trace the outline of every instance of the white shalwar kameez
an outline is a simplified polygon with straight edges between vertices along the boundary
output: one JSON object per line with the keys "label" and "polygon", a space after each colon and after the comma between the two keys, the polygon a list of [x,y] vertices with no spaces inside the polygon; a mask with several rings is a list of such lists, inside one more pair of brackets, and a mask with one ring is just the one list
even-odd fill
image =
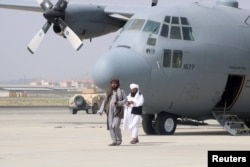
{"label": "white shalwar kameez", "polygon": [[[127,97],[127,101],[132,101],[135,103],[128,105],[130,106],[125,105],[124,109],[124,113],[123,128],[125,130],[130,130],[132,139],[133,138],[137,138],[138,137],[139,127],[140,123],[142,119],[142,116],[140,115],[132,114],[132,108],[134,107],[138,107],[143,106],[144,100],[143,95],[139,93],[139,88],[135,96],[133,97],[131,96],[131,92]],[[137,87],[138,89],[138,86]]]}

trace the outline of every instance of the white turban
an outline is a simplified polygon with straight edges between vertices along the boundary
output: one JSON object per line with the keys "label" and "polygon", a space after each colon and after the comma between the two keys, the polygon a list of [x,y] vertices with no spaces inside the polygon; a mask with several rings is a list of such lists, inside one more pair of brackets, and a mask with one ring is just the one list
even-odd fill
{"label": "white turban", "polygon": [[131,84],[130,85],[130,89],[134,89],[135,88],[139,89],[139,85],[133,83]]}

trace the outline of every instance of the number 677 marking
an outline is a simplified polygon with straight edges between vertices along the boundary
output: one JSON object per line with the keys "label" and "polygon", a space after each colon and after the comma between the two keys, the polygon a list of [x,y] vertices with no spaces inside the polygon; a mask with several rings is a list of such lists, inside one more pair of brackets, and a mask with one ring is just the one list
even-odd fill
{"label": "number 677 marking", "polygon": [[195,67],[195,65],[193,64],[184,64],[183,69],[193,70]]}

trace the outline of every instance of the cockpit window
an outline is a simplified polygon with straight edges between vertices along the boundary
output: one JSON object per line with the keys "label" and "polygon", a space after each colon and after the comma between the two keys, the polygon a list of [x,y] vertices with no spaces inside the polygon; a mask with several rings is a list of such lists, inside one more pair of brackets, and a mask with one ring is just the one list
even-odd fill
{"label": "cockpit window", "polygon": [[182,51],[178,50],[174,50],[173,53],[173,68],[181,68],[182,66]]}
{"label": "cockpit window", "polygon": [[147,45],[155,46],[156,44],[157,39],[155,38],[153,38],[149,37],[147,41]]}
{"label": "cockpit window", "polygon": [[130,26],[129,26],[128,30],[141,30],[142,26],[143,27],[145,20],[143,19],[134,19]]}
{"label": "cockpit window", "polygon": [[183,39],[185,40],[189,40],[193,41],[194,39],[192,33],[192,28],[190,27],[182,27],[183,35]]}
{"label": "cockpit window", "polygon": [[179,24],[179,17],[172,17],[172,22],[170,23],[175,24]]}
{"label": "cockpit window", "polygon": [[127,22],[122,29],[120,33],[121,33],[125,30],[127,30],[130,25],[131,24],[133,20],[131,19],[127,21]]}
{"label": "cockpit window", "polygon": [[131,19],[129,20],[128,20],[126,24],[125,24],[123,28],[126,29],[129,27],[133,20]]}
{"label": "cockpit window", "polygon": [[171,63],[171,50],[166,50],[168,49],[164,50],[163,61],[163,67],[170,67]]}
{"label": "cockpit window", "polygon": [[160,35],[164,37],[168,37],[169,27],[167,24],[163,24],[162,27],[161,34]]}
{"label": "cockpit window", "polygon": [[152,21],[150,20],[149,19],[143,29],[143,31],[148,32],[154,34],[158,34],[159,32],[160,23],[158,22]]}
{"label": "cockpit window", "polygon": [[164,20],[166,23],[170,23],[171,16],[170,18],[170,16],[166,16]]}
{"label": "cockpit window", "polygon": [[183,17],[181,17],[181,24],[184,25],[189,25],[187,18]]}
{"label": "cockpit window", "polygon": [[164,49],[163,54],[163,62],[162,66],[165,67],[172,68],[170,67],[175,68],[182,68],[183,58],[183,52],[180,50],[176,50]]}
{"label": "cockpit window", "polygon": [[[160,34],[163,38],[164,37],[172,39],[185,40],[194,41],[194,39],[192,29],[188,20],[186,17],[169,16],[165,16],[164,21],[164,22],[162,25],[161,31]],[[169,36],[168,34],[169,32]]]}
{"label": "cockpit window", "polygon": [[171,30],[170,37],[172,39],[181,39],[181,30],[179,26],[171,26]]}

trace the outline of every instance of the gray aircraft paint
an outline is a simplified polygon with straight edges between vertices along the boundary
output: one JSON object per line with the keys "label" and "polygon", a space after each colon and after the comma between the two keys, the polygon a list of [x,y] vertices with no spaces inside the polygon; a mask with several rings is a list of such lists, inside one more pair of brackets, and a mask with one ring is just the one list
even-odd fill
{"label": "gray aircraft paint", "polygon": [[[249,77],[249,60],[248,56],[249,52],[249,26],[244,23],[250,12],[245,10],[223,6],[210,6],[196,3],[178,6],[164,7],[156,7],[136,14],[130,19],[143,19],[157,21],[162,23],[165,16],[175,16],[188,18],[193,31],[194,41],[176,40],[153,35],[149,33],[136,31],[122,31],[117,39],[112,46],[111,51],[121,47],[126,47],[139,53],[135,56],[141,56],[150,66],[150,71],[144,77],[145,69],[140,70],[138,69],[133,71],[134,75],[130,73],[122,74],[126,67],[128,70],[139,62],[119,62],[121,65],[127,63],[124,69],[119,64],[112,74],[121,78],[123,85],[127,85],[131,82],[135,82],[139,83],[147,101],[145,109],[145,112],[150,113],[165,111],[183,116],[199,118],[212,118],[211,111],[216,104],[220,99],[225,88],[227,80],[229,74],[236,75],[246,75],[246,82]],[[182,68],[168,68],[162,67],[163,49],[178,50],[183,50],[183,57]],[[244,86],[240,96],[230,112],[235,112],[249,115],[248,108],[248,96],[249,88]],[[150,35],[158,39],[155,47],[149,46],[145,43]],[[190,64],[194,65],[194,69],[183,69],[185,64]],[[155,53],[146,53],[146,49],[154,49]],[[107,76],[106,81],[112,76]],[[118,60],[120,55],[116,54]],[[108,56],[108,52],[107,54],[103,56]]]}
{"label": "gray aircraft paint", "polygon": [[[130,83],[134,82],[140,84],[140,90],[143,94],[145,99],[144,112],[146,114],[157,115],[155,131],[160,134],[173,134],[176,124],[174,118],[192,118],[196,120],[212,119],[216,117],[215,111],[223,111],[230,114],[235,114],[243,119],[249,119],[250,115],[249,109],[250,105],[248,101],[250,92],[249,56],[250,32],[250,11],[237,8],[238,4],[234,0],[228,1],[218,0],[216,5],[209,5],[202,3],[189,3],[182,5],[157,6],[153,7],[137,8],[89,6],[81,6],[69,5],[65,13],[65,23],[82,39],[91,38],[109,33],[119,29],[125,22],[127,17],[128,22],[115,39],[109,51],[99,58],[93,68],[92,77],[96,85],[103,89],[106,89],[112,76],[119,77],[121,81],[122,87],[128,90]],[[192,36],[195,40],[172,39],[160,36],[160,34],[165,16],[186,17],[192,30]],[[148,32],[140,30],[129,30],[127,29],[132,19],[144,19],[159,22],[160,26],[155,28]],[[171,51],[171,64],[168,68],[163,66],[163,59],[164,51]],[[174,53],[176,51],[182,55],[179,68],[173,67]],[[142,126],[148,126],[153,123],[147,122]],[[168,26],[176,26],[183,27],[187,25],[171,25]],[[151,128],[146,127],[146,131],[151,131]],[[6,6],[0,5],[4,9]],[[39,9],[34,8],[35,12]],[[10,5],[6,8],[12,8]],[[112,14],[119,14],[115,16]]]}

